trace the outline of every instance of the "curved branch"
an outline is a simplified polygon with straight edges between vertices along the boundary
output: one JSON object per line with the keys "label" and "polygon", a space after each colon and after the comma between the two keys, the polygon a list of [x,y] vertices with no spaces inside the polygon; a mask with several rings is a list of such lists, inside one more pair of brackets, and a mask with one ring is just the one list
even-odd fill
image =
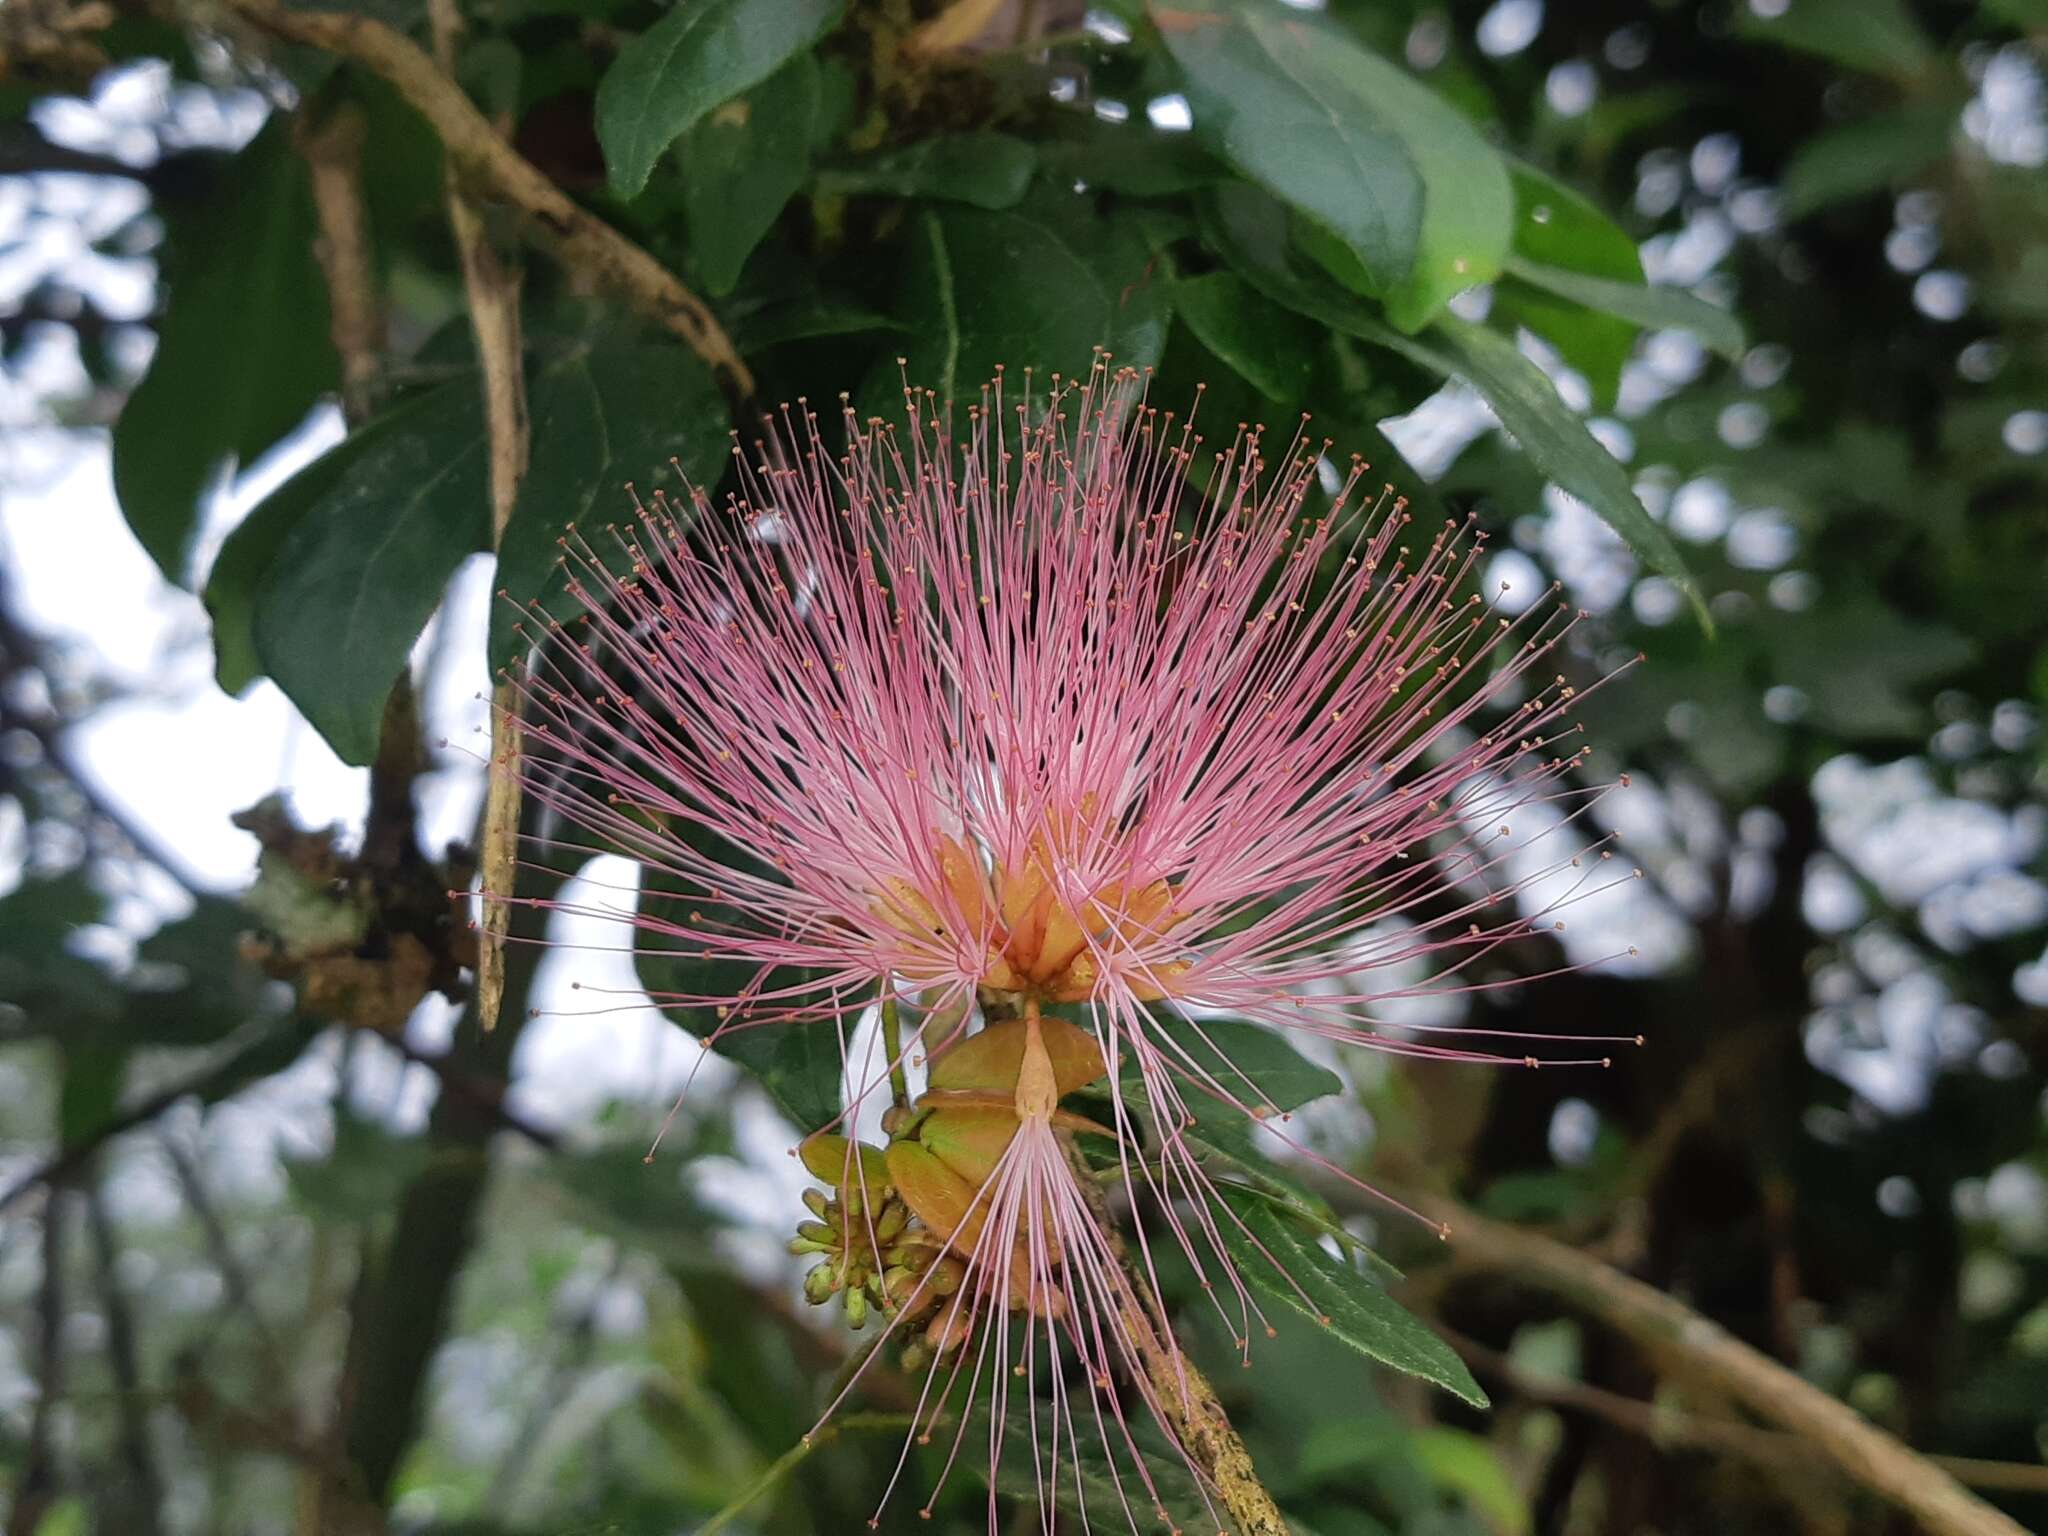
{"label": "curved branch", "polygon": [[456,174],[476,192],[510,205],[558,260],[618,293],[690,346],[717,374],[737,403],[753,396],[752,376],[710,309],[643,248],[583,208],[502,138],[456,83],[415,43],[383,22],[350,13],[284,9],[270,0],[225,0],[230,11],[270,35],[351,58],[389,82],[438,134]]}
{"label": "curved branch", "polygon": [[1946,1536],[2025,1536],[2021,1526],[1968,1491],[1954,1476],[1860,1416],[1852,1409],[1673,1298],[1583,1252],[1527,1230],[1494,1221],[1444,1198],[1408,1196],[1419,1213],[1448,1227],[1455,1264],[1498,1273],[1557,1295],[1624,1335],[1677,1376],[1712,1388],[1767,1421],[1793,1432],[1852,1479],[1914,1517],[1925,1529]]}

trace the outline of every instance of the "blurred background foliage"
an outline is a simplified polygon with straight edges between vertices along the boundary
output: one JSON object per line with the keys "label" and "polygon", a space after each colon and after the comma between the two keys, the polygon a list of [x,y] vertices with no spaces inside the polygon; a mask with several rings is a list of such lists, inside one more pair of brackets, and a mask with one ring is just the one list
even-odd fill
{"label": "blurred background foliage", "polygon": [[[995,368],[1074,371],[1103,345],[1213,424],[1298,419],[1367,459],[1425,515],[1476,514],[1510,606],[1558,581],[1590,616],[1565,664],[1589,678],[1647,654],[1585,704],[1614,847],[1647,877],[1512,965],[1567,974],[1436,1013],[1538,1033],[1645,1035],[1614,1071],[1501,1075],[1337,1053],[1343,1088],[1303,1116],[1318,1149],[1371,1177],[1544,1233],[1663,1290],[1947,1466],[2026,1525],[2048,1525],[2048,831],[2039,712],[2048,699],[2048,137],[2039,0],[1375,3],[723,0],[478,0],[461,16],[400,0],[326,6],[5,0],[0,48],[0,1463],[7,1532],[498,1532],[847,1531],[868,1518],[900,1433],[904,1385],[882,1373],[832,1438],[798,1451],[850,1341],[803,1305],[781,1239],[798,1215],[785,1110],[817,1101],[803,1061],[700,1062],[612,956],[512,951],[504,1022],[483,1035],[468,997],[476,943],[444,897],[475,871],[486,671],[524,647],[492,589],[560,604],[550,565],[560,527],[683,474],[716,485],[733,425],[786,398],[900,411],[900,379],[967,395]],[[1288,1329],[1222,1382],[1230,1409],[1297,1530],[1319,1532],[1878,1531],[1912,1522],[1558,1285],[1318,1188],[1410,1276],[1398,1293],[1458,1348],[1495,1400],[1485,1413]],[[521,357],[531,461],[493,492],[489,335]],[[958,1480],[935,1525],[979,1529],[986,1500]],[[692,1072],[696,1085],[651,1163],[641,1154]],[[480,294],[521,323],[472,328]],[[926,1529],[904,1497],[884,1526]]]}

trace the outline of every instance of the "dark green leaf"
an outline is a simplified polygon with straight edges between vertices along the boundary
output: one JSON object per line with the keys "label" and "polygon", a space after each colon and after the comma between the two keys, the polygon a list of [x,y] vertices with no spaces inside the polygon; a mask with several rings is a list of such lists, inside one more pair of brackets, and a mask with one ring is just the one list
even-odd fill
{"label": "dark green leaf", "polygon": [[1197,133],[1212,149],[1340,240],[1356,261],[1361,290],[1381,298],[1394,325],[1411,331],[1426,323],[1454,293],[1497,276],[1509,243],[1514,202],[1505,164],[1467,118],[1405,72],[1319,20],[1277,7],[1244,10],[1234,15],[1200,4],[1184,7],[1155,1],[1151,12],[1188,82]]}
{"label": "dark green leaf", "polygon": [[1616,281],[1509,257],[1505,269],[1511,276],[1589,309],[1616,316],[1643,328],[1680,329],[1693,333],[1704,345],[1726,357],[1739,359],[1746,346],[1742,324],[1733,314],[1677,288]]}
{"label": "dark green leaf", "polygon": [[164,926],[137,947],[135,967],[124,977],[130,1025],[134,1039],[158,1045],[191,1046],[213,1044],[258,1018],[275,1016],[281,1010],[272,993],[282,988],[242,958],[238,942],[253,924],[239,904],[216,897],[201,897],[190,914]]}
{"label": "dark green leaf", "polygon": [[1512,243],[1513,253],[1530,262],[1625,282],[1642,283],[1643,271],[1636,242],[1577,190],[1536,167],[1520,162],[1510,162],[1509,169],[1516,199]]}
{"label": "dark green leaf", "polygon": [[[1131,1435],[1144,1459],[1148,1490],[1119,1431],[1112,1429],[1114,1443],[1104,1440],[1103,1423],[1113,1423],[1105,1412],[1100,1423],[1090,1407],[1075,1402],[1068,1420],[1055,1423],[1051,1403],[1016,1400],[1015,1395],[1001,1427],[1001,1449],[996,1476],[997,1490],[1036,1505],[1050,1481],[1055,1505],[1086,1525],[1121,1529],[1126,1508],[1149,1515],[1156,1510],[1166,1517],[1162,1530],[1206,1532],[1218,1529],[1220,1499],[1213,1508],[1187,1464],[1144,1419],[1134,1403],[1129,1410]],[[966,1429],[967,1446],[987,1444],[987,1409],[977,1408]],[[1055,1447],[1059,1455],[1058,1477],[1047,1477]]]}
{"label": "dark green leaf", "polygon": [[813,298],[768,306],[735,322],[731,328],[736,346],[745,354],[794,341],[904,329],[900,322],[890,316],[849,303]]}
{"label": "dark green leaf", "polygon": [[1442,377],[1461,376],[1481,392],[1539,470],[1590,507],[1648,563],[1684,589],[1705,623],[1705,607],[1674,543],[1636,498],[1627,472],[1562,401],[1548,378],[1504,336],[1447,316],[1440,318],[1434,338],[1412,339],[1386,326],[1328,281],[1294,261],[1270,200],[1250,187],[1220,188],[1208,201],[1205,227],[1210,239],[1240,273],[1275,300],[1369,344],[1385,348]]}
{"label": "dark green leaf", "polygon": [[280,549],[256,599],[253,630],[258,656],[269,673],[346,763],[368,763],[374,755],[385,703],[401,668],[455,568],[467,554],[489,546],[485,437],[480,393],[474,379],[456,379],[388,412],[378,431],[355,434],[331,452],[345,457],[339,481],[313,504]]}
{"label": "dark green leaf", "polygon": [[171,580],[185,582],[202,496],[225,466],[248,463],[299,424],[336,377],[325,290],[312,255],[315,227],[304,161],[289,147],[287,124],[279,118],[224,170],[222,188],[197,206],[170,209],[166,273],[169,295],[152,364],[123,410],[113,432],[113,476],[123,513],[143,546]]}
{"label": "dark green leaf", "polygon": [[816,180],[820,192],[839,194],[876,194],[957,201],[990,211],[1011,208],[1026,196],[1038,159],[1031,144],[1009,135],[986,131],[934,138],[875,154],[849,164],[821,169]]}
{"label": "dark green leaf", "polygon": [[[840,1030],[853,1024],[827,1018],[798,1023],[773,1022],[759,1028],[737,1028],[719,1036],[714,1049],[748,1070],[801,1131],[818,1130],[839,1115],[844,1062]],[[744,961],[707,959],[684,947],[686,941],[668,941],[645,929],[637,936],[636,969],[642,984],[671,1020],[703,1039],[718,1022],[709,1009],[677,1004],[676,997],[736,995],[745,989],[759,968]],[[641,912],[687,928],[689,911],[703,911],[707,925],[727,920],[725,909],[701,895],[677,897],[673,882],[651,866],[642,870]],[[784,971],[771,980],[768,991],[792,982],[797,973]]]}
{"label": "dark green leaf", "polygon": [[1860,71],[1911,81],[1928,70],[1934,60],[1933,49],[1903,0],[1798,0],[1774,16],[1766,17],[1745,6],[1736,11],[1738,33],[1774,43],[1782,47],[1808,52]]}
{"label": "dark green leaf", "polygon": [[224,692],[237,695],[263,674],[252,629],[256,595],[284,543],[314,505],[336,488],[352,456],[331,450],[307,464],[250,511],[224,542],[208,573],[202,599],[213,624],[216,680]]}
{"label": "dark green leaf", "polygon": [[[1157,361],[1168,329],[1163,280],[1155,277],[1148,251],[1129,225],[1098,213],[1089,199],[1048,191],[1005,213],[955,207],[925,211],[912,226],[904,286],[904,317],[913,331],[906,368],[910,382],[947,400],[970,400],[1002,365],[1010,399],[1021,397],[1025,367],[1033,368],[1034,389],[1043,390],[1051,372],[1084,377],[1095,347],[1107,347],[1119,365],[1143,368]],[[900,397],[892,364],[888,381],[875,405]]]}
{"label": "dark green leaf", "polygon": [[643,189],[658,159],[675,141],[714,108],[759,83],[838,24],[844,0],[689,0],[675,5],[646,32],[626,42],[598,85],[595,125],[615,194],[634,197]]}
{"label": "dark green leaf", "polygon": [[673,485],[672,459],[694,484],[714,486],[730,448],[726,407],[710,372],[692,352],[668,339],[615,335],[577,344],[534,371],[530,385],[533,453],[500,545],[497,586],[506,596],[492,606],[490,657],[493,668],[504,665],[521,650],[520,607],[536,600],[553,617],[564,618],[580,606],[568,594],[557,541],[569,526],[595,514],[600,522],[632,514],[625,486]]}
{"label": "dark green leaf", "polygon": [[1326,1324],[1331,1335],[1379,1363],[1439,1385],[1474,1406],[1485,1408],[1489,1401],[1457,1354],[1439,1337],[1391,1298],[1378,1282],[1326,1252],[1317,1241],[1266,1202],[1241,1192],[1225,1189],[1223,1199],[1237,1221],[1218,1220],[1223,1243],[1245,1280],[1306,1316]]}
{"label": "dark green leaf", "polygon": [[1115,126],[1091,117],[1077,138],[1056,140],[1040,147],[1040,166],[1055,184],[1083,186],[1147,198],[1170,197],[1229,179],[1232,172],[1199,146],[1190,132],[1159,132],[1141,121]]}
{"label": "dark green leaf", "polygon": [[793,59],[758,86],[705,116],[684,134],[677,149],[683,171],[683,201],[693,259],[707,289],[716,296],[731,293],[747,258],[805,181],[820,102],[819,68],[808,52]]}
{"label": "dark green leaf", "polygon": [[1792,222],[1827,206],[1886,189],[1898,181],[1918,175],[1945,156],[1958,121],[1958,111],[1952,101],[1909,106],[1839,125],[1802,142],[1781,176],[1778,192],[1781,218]]}
{"label": "dark green leaf", "polygon": [[1298,406],[1307,390],[1320,333],[1310,320],[1270,300],[1232,272],[1222,270],[1173,283],[1171,294],[1174,311],[1206,347],[1272,401]]}
{"label": "dark green leaf", "polygon": [[1442,359],[1446,371],[1465,378],[1487,399],[1530,459],[1549,479],[1583,501],[1650,566],[1669,578],[1685,592],[1703,624],[1708,622],[1705,605],[1679,551],[1661,524],[1652,519],[1636,497],[1628,472],[1562,401],[1550,379],[1501,334],[1445,316],[1435,327],[1449,355],[1419,351],[1411,353],[1418,361]]}
{"label": "dark green leaf", "polygon": [[[1530,165],[1510,162],[1516,201],[1513,256],[1527,262],[1639,287],[1643,282],[1643,269],[1635,242],[1577,191]],[[1527,327],[1554,346],[1566,363],[1586,377],[1597,407],[1610,408],[1618,395],[1622,370],[1634,350],[1639,328],[1634,323],[1556,296],[1542,288],[1509,281],[1496,286],[1493,320]]]}
{"label": "dark green leaf", "polygon": [[[1276,1032],[1248,1022],[1228,1019],[1188,1020],[1164,1008],[1154,1008],[1146,1027],[1172,1070],[1182,1079],[1189,1097],[1213,1095],[1217,1088],[1255,1110],[1267,1108],[1290,1112],[1313,1099],[1342,1091],[1343,1082],[1336,1074],[1302,1057]],[[1127,1060],[1122,1070],[1126,1078],[1136,1075],[1136,1062]]]}
{"label": "dark green leaf", "polygon": [[1871,596],[1845,595],[1808,611],[1775,617],[1770,630],[1779,643],[1771,650],[1779,677],[1808,694],[1813,719],[1846,736],[1908,738],[1924,732],[1929,724],[1920,699],[1929,685],[1960,670],[1975,658],[1977,647],[1969,638],[1943,625],[1909,619]]}

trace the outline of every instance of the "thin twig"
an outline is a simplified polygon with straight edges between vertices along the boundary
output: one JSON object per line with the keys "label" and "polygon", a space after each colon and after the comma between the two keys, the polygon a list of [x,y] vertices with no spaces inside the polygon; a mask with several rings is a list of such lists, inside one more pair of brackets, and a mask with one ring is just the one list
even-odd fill
{"label": "thin twig", "polygon": [[1828,1458],[1846,1475],[1913,1516],[1926,1529],[1947,1536],[2025,1536],[2018,1524],[1968,1491],[1949,1471],[1923,1457],[1843,1404],[1678,1301],[1584,1253],[1546,1237],[1491,1220],[1444,1198],[1417,1194],[1406,1198],[1426,1217],[1449,1227],[1454,1261],[1460,1266],[1504,1274],[1563,1298],[1628,1337],[1678,1379],[1694,1381],[1805,1439],[1812,1453]]}
{"label": "thin twig", "polygon": [[389,82],[434,127],[457,174],[479,193],[507,204],[521,215],[526,227],[566,266],[617,293],[681,339],[715,371],[737,404],[752,399],[753,378],[710,309],[650,254],[578,204],[502,138],[458,86],[422,49],[392,27],[369,17],[341,12],[286,9],[270,0],[226,0],[229,9],[274,36],[353,58]]}
{"label": "thin twig", "polygon": [[84,1193],[89,1227],[93,1242],[106,1328],[107,1355],[114,1381],[120,1452],[127,1474],[127,1485],[123,1487],[126,1528],[147,1536],[160,1530],[159,1512],[163,1502],[163,1485],[149,1443],[148,1418],[143,1392],[134,1315],[118,1279],[119,1241],[97,1182],[87,1184]]}
{"label": "thin twig", "polygon": [[900,1108],[909,1105],[909,1092],[902,1047],[900,1005],[892,991],[882,999],[879,1010],[884,1054],[887,1064],[893,1104]]}
{"label": "thin twig", "polygon": [[137,1102],[33,1168],[0,1193],[0,1212],[4,1212],[31,1191],[46,1184],[55,1188],[84,1166],[105,1142],[153,1120],[188,1096],[203,1096],[236,1078],[250,1058],[271,1048],[285,1031],[304,1027],[304,1021],[290,1015],[252,1035],[199,1071]]}
{"label": "thin twig", "polygon": [[66,1314],[64,1283],[66,1225],[62,1186],[55,1189],[42,1223],[42,1274],[37,1303],[38,1331],[37,1396],[25,1454],[14,1488],[6,1531],[8,1536],[32,1536],[59,1491],[55,1444],[55,1412],[64,1395],[63,1325]]}
{"label": "thin twig", "polygon": [[[762,1495],[771,1490],[814,1453],[843,1433],[875,1431],[908,1431],[919,1426],[915,1413],[848,1413],[822,1425],[784,1452],[736,1497],[698,1529],[696,1536],[717,1536]],[[933,1428],[938,1421],[923,1427]]]}
{"label": "thin twig", "polygon": [[[488,435],[492,541],[501,545],[529,461],[530,427],[525,389],[520,301],[522,281],[518,266],[501,258],[490,241],[482,213],[465,186],[452,157],[446,162],[448,215],[463,275],[465,295],[482,370]],[[512,909],[509,902],[516,876],[520,798],[520,693],[508,679],[494,686],[491,713],[491,745],[481,851],[481,921],[476,975],[479,1025],[486,1032],[495,1028],[502,1002],[505,976],[504,946]],[[435,59],[444,74],[453,78],[462,23],[456,0],[428,0]],[[506,124],[486,125],[502,141]]]}
{"label": "thin twig", "polygon": [[1064,1143],[1082,1195],[1092,1210],[1119,1264],[1115,1279],[1124,1329],[1143,1359],[1155,1399],[1166,1414],[1177,1441],[1200,1462],[1244,1536],[1288,1536],[1289,1528],[1259,1477],[1248,1452],[1210,1384],[1194,1363],[1162,1339],[1144,1302],[1149,1291],[1110,1221],[1101,1189],[1090,1176],[1085,1162],[1069,1136]]}
{"label": "thin twig", "polygon": [[288,1386],[292,1374],[282,1344],[260,1309],[249,1272],[236,1252],[226,1224],[211,1198],[198,1160],[177,1135],[166,1129],[160,1129],[158,1140],[173,1170],[185,1199],[197,1219],[214,1264],[222,1277],[231,1316],[246,1323],[254,1334],[280,1389]]}

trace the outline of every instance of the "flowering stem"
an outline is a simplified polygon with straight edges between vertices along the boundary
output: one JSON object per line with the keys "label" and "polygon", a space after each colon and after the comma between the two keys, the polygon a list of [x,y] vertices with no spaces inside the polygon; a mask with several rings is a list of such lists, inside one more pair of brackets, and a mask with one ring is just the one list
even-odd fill
{"label": "flowering stem", "polygon": [[909,1093],[901,1043],[901,1024],[899,1003],[893,992],[884,997],[880,1005],[880,1015],[884,1053],[887,1063],[893,1103],[898,1107],[908,1107]]}
{"label": "flowering stem", "polygon": [[1181,1445],[1209,1475],[1243,1536],[1289,1536],[1289,1529],[1210,1384],[1194,1363],[1159,1339],[1144,1301],[1147,1286],[1109,1220],[1103,1197],[1070,1135],[1061,1135],[1067,1154],[1079,1177],[1077,1183],[1117,1258],[1124,1326],[1144,1361],[1154,1393]]}

